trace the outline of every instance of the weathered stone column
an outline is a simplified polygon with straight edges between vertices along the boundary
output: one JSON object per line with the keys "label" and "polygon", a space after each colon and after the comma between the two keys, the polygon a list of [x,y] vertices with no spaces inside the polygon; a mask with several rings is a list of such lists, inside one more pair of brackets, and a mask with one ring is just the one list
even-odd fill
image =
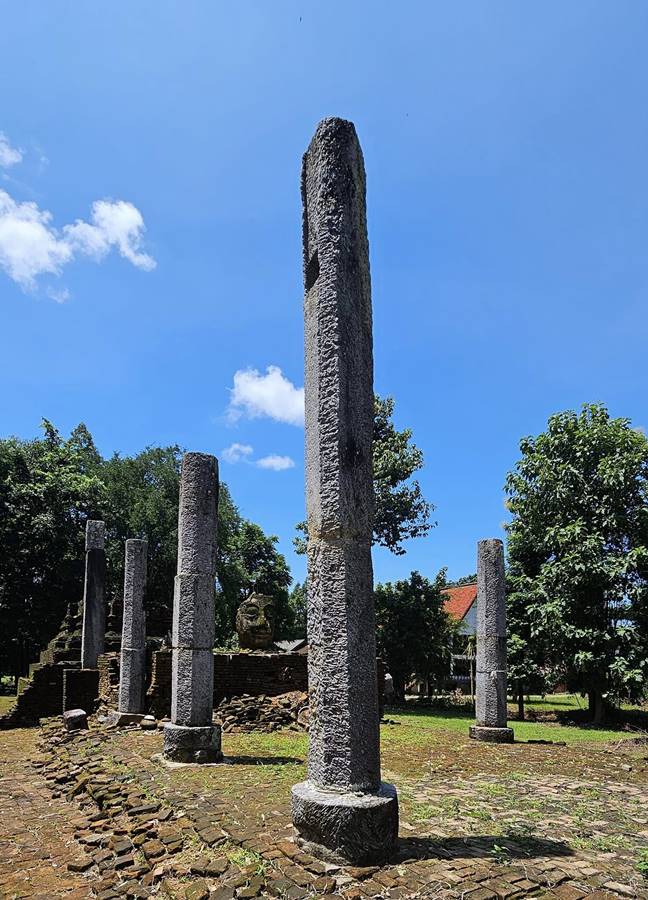
{"label": "weathered stone column", "polygon": [[105,522],[89,519],[86,523],[86,547],[81,656],[81,665],[83,669],[93,669],[97,667],[97,659],[104,649],[106,621],[105,594]]}
{"label": "weathered stone column", "polygon": [[122,635],[120,665],[119,714],[144,714],[146,651],[145,645],[146,635],[144,600],[147,572],[147,557],[148,545],[146,540],[138,539],[128,539],[125,545],[125,556]]}
{"label": "weathered stone column", "polygon": [[172,692],[171,723],[164,728],[164,755],[174,761],[203,763],[219,761],[222,757],[220,727],[212,724],[213,702],[213,652],[215,621],[214,594],[216,571],[218,479],[217,461],[213,456],[200,453],[185,453],[182,463],[178,535],[178,568],[175,580],[172,634]]}
{"label": "weathered stone column", "polygon": [[380,780],[379,725],[371,548],[373,519],[372,439],[373,425],[373,367],[371,298],[365,202],[365,177],[362,152],[352,123],[331,117],[320,123],[303,161],[302,180],[305,298],[305,344],[306,464],[308,531],[308,609],[310,718],[308,780],[292,787],[293,821],[299,843],[310,852],[337,861],[366,864],[384,860],[394,848],[398,831],[398,803],[395,789]]}
{"label": "weathered stone column", "polygon": [[513,730],[507,727],[506,627],[506,594],[503,543],[498,538],[478,541],[476,696],[476,724],[469,729],[470,737],[483,741],[503,743],[514,741]]}

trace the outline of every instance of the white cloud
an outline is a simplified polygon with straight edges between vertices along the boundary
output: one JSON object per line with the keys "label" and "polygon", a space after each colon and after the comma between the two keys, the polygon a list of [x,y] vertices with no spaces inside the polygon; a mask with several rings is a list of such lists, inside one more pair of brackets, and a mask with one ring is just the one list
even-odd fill
{"label": "white cloud", "polygon": [[234,386],[231,390],[231,394],[228,415],[229,421],[236,421],[244,415],[250,418],[268,417],[276,421],[302,426],[304,421],[304,388],[298,388],[284,376],[279,366],[267,366],[266,374],[262,375],[255,369],[238,370],[234,375]]}
{"label": "white cloud", "polygon": [[23,158],[23,154],[21,150],[11,146],[7,137],[3,132],[0,132],[0,167],[8,168],[21,162]]}
{"label": "white cloud", "polygon": [[288,456],[274,455],[269,455],[256,461],[256,466],[263,469],[269,469],[275,471],[282,471],[294,467],[295,465],[294,461]]}
{"label": "white cloud", "polygon": [[72,260],[73,252],[69,245],[59,237],[50,224],[52,217],[48,211],[41,211],[34,202],[17,203],[6,191],[0,190],[0,267],[24,289],[34,289],[36,276],[43,274],[59,274],[63,266]]}
{"label": "white cloud", "polygon": [[221,457],[227,462],[234,465],[242,460],[246,462],[246,458],[253,453],[253,447],[249,445],[234,442],[230,447],[226,448],[221,451]]}
{"label": "white cloud", "polygon": [[64,226],[65,239],[73,249],[92,257],[98,261],[102,260],[112,247],[116,247],[121,255],[137,267],[149,271],[157,266],[155,260],[147,254],[140,251],[145,226],[141,213],[133,204],[123,201],[100,200],[93,203],[91,216],[92,224],[79,220],[73,225]]}
{"label": "white cloud", "polygon": [[140,211],[129,202],[102,200],[93,204],[90,224],[81,220],[58,231],[52,225],[52,213],[42,210],[33,202],[17,202],[6,192],[0,189],[0,268],[25,290],[34,290],[37,276],[46,274],[57,275],[78,255],[88,256],[100,262],[113,247],[135,266],[148,271],[155,267],[155,260],[140,250],[145,227]]}
{"label": "white cloud", "polygon": [[70,298],[70,291],[66,288],[57,289],[52,287],[47,287],[46,292],[47,296],[52,299],[57,303],[61,304],[67,302]]}

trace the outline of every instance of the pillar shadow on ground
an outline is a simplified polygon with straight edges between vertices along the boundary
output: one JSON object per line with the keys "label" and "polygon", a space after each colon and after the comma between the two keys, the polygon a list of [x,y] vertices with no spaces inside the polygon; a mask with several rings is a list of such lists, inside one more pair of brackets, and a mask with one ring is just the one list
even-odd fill
{"label": "pillar shadow on ground", "polygon": [[466,857],[495,859],[501,856],[507,860],[528,860],[538,857],[562,857],[573,856],[573,849],[566,842],[542,838],[529,837],[522,840],[515,840],[504,836],[484,835],[441,838],[411,837],[400,837],[397,849],[392,861],[394,863],[417,859],[453,859]]}
{"label": "pillar shadow on ground", "polygon": [[254,756],[236,755],[234,756],[226,755],[224,761],[229,764],[240,765],[288,765],[292,764],[301,765],[305,764],[305,760],[299,758],[287,756]]}

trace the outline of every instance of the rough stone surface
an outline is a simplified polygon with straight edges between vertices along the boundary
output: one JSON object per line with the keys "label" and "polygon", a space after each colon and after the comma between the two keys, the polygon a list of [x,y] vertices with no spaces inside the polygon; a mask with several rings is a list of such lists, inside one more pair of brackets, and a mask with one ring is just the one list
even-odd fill
{"label": "rough stone surface", "polygon": [[86,550],[96,549],[101,550],[105,550],[105,523],[100,520],[88,520],[86,523]]}
{"label": "rough stone surface", "polygon": [[[186,453],[183,458],[181,477],[178,534],[178,568],[175,582],[172,639],[172,678],[171,725],[165,725],[164,752],[168,758],[178,760],[178,725],[183,727],[183,755],[190,756],[192,738],[196,741],[194,758],[180,761],[212,762],[214,753],[220,754],[220,729],[212,724],[213,699],[214,586],[216,569],[218,482],[217,460],[212,456],[199,453]],[[209,731],[209,745],[205,746],[204,730]]]}
{"label": "rough stone surface", "polygon": [[65,726],[68,731],[74,731],[86,729],[88,728],[87,715],[83,709],[74,709],[63,712],[63,719]]}
{"label": "rough stone surface", "polygon": [[219,726],[192,727],[176,725],[168,722],[165,726],[164,735],[164,754],[167,758],[177,762],[191,763],[189,762],[206,763],[217,762],[222,759],[221,746],[221,731]]}
{"label": "rough stone surface", "polygon": [[136,539],[126,540],[125,557],[122,638],[121,651],[119,697],[119,711],[123,713],[143,713],[145,698],[145,670],[146,660],[145,643],[146,631],[144,605],[144,594],[146,585],[148,544],[146,540]]}
{"label": "rough stone surface", "polygon": [[273,597],[256,593],[252,593],[247,599],[242,602],[237,611],[236,620],[236,628],[240,647],[253,650],[267,649],[272,646],[274,633],[275,613],[275,601]]}
{"label": "rough stone surface", "polygon": [[[391,785],[383,783],[377,792],[355,794],[348,792],[339,793],[319,790],[307,781],[295,785],[292,790],[292,813],[293,823],[297,831],[299,845],[307,852],[334,862],[367,865],[383,862],[395,846],[398,834],[398,803],[396,789]],[[331,835],[335,835],[335,841],[331,842]]]}
{"label": "rough stone surface", "polygon": [[172,644],[174,648],[197,649],[212,649],[214,642],[214,574],[188,574],[184,573],[176,576],[174,584],[174,596],[172,634]]}
{"label": "rough stone surface", "polygon": [[86,549],[81,656],[81,664],[84,669],[96,669],[98,656],[103,653],[106,627],[105,588],[105,552],[104,547],[105,525],[103,521],[88,520],[86,524]]}
{"label": "rough stone surface", "polygon": [[469,736],[473,739],[491,743],[510,743],[514,741],[514,734],[513,729],[506,727],[491,727],[475,725],[469,727]]}
{"label": "rough stone surface", "polygon": [[477,637],[476,682],[476,725],[481,727],[506,729],[507,721],[506,646],[506,605],[503,543],[497,539],[489,539],[478,542]]}
{"label": "rough stone surface", "polygon": [[211,722],[213,707],[213,653],[211,649],[194,649],[174,648],[172,652],[172,689],[171,720],[177,724],[192,726],[204,725]]}
{"label": "rough stone surface", "polygon": [[216,514],[218,499],[218,467],[215,457],[201,453],[190,452],[184,454],[182,462],[179,514],[178,575],[189,574],[214,575],[216,568],[217,536],[216,525]]}
{"label": "rough stone surface", "polygon": [[[371,553],[373,514],[372,448],[373,419],[373,365],[371,296],[365,202],[365,176],[362,154],[353,124],[336,118],[322,120],[303,159],[302,181],[304,261],[306,480],[308,523],[308,595],[309,675],[311,714],[308,771],[308,804],[299,785],[292,792],[297,832],[330,855],[351,853],[353,848],[343,849],[339,815],[332,815],[330,805],[319,801],[318,791],[380,796],[379,717],[375,648],[375,623]],[[394,838],[390,829],[379,832],[373,845],[376,855],[390,853]],[[375,808],[368,802],[354,806],[354,827],[364,834],[358,820]],[[321,826],[316,825],[318,803],[321,811]],[[389,802],[397,808],[395,797]]]}

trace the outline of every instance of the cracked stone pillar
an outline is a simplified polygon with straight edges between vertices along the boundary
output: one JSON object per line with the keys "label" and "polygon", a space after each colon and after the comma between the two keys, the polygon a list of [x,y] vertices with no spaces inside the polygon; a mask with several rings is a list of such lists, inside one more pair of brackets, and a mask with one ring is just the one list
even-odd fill
{"label": "cracked stone pillar", "polygon": [[372,471],[373,387],[372,319],[363,158],[353,123],[332,117],[320,123],[303,160],[302,181],[305,296],[305,395],[307,511],[308,515],[308,609],[310,718],[308,780],[292,787],[292,815],[298,843],[306,850],[327,859],[361,865],[384,861],[395,847],[398,830],[398,801],[392,785],[381,783],[372,564],[373,488]]}
{"label": "cracked stone pillar", "polygon": [[81,665],[83,669],[93,669],[97,667],[98,656],[103,653],[104,647],[106,624],[105,591],[105,571],[106,567],[105,548],[105,522],[96,520],[87,520],[86,525],[86,547],[81,650]]}
{"label": "cracked stone pillar", "polygon": [[506,594],[503,543],[498,538],[478,541],[477,610],[476,706],[476,724],[469,729],[469,736],[477,740],[501,743],[513,742],[513,730],[507,726],[506,622]]}
{"label": "cracked stone pillar", "polygon": [[200,453],[185,453],[182,463],[178,534],[178,567],[175,579],[172,632],[172,689],[171,722],[164,727],[164,755],[169,759],[181,762],[209,763],[222,760],[220,727],[212,724],[213,704],[213,652],[215,621],[214,590],[216,571],[218,480],[217,460],[213,456]]}
{"label": "cracked stone pillar", "polygon": [[125,545],[125,555],[122,634],[121,645],[119,699],[118,707],[119,713],[139,716],[144,714],[146,654],[145,644],[146,632],[144,601],[147,573],[147,541],[142,539],[128,539]]}

